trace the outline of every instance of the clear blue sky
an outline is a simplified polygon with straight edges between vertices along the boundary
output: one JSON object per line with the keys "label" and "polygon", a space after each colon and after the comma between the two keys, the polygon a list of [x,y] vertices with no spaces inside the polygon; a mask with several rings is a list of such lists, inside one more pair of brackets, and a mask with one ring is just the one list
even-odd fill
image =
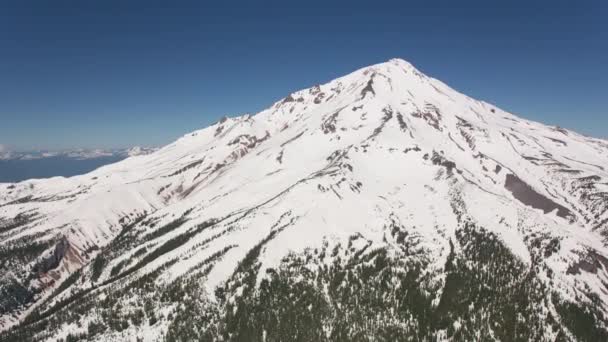
{"label": "clear blue sky", "polygon": [[398,57],[406,59],[427,74],[440,79],[467,95],[490,102],[524,117],[573,129],[593,136],[608,137],[608,6],[606,1],[365,1],[161,1],[8,1],[0,1],[0,143],[17,150],[42,148],[57,149],[80,147],[118,147],[165,144],[190,131],[206,126],[222,116],[257,112],[292,91],[330,80],[360,67]]}

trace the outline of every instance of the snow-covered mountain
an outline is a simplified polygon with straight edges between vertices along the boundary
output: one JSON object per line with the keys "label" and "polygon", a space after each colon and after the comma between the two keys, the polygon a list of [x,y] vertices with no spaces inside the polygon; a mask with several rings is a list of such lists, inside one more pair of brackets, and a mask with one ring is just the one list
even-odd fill
{"label": "snow-covered mountain", "polygon": [[0,322],[4,340],[52,340],[285,341],[516,341],[600,341],[608,338],[608,141],[587,137],[568,130],[528,121],[481,101],[474,100],[425,75],[403,60],[397,59],[367,67],[330,82],[291,94],[258,114],[226,119],[188,135],[151,154],[132,157],[82,176],[0,184]]}

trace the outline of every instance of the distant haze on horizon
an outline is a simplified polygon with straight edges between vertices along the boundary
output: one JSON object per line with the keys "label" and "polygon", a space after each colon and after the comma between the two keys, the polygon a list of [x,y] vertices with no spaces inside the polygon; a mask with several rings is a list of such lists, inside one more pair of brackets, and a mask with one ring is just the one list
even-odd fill
{"label": "distant haze on horizon", "polygon": [[524,118],[562,127],[595,137],[608,138],[608,115],[604,104],[608,81],[608,4],[600,1],[514,1],[502,3],[475,1],[425,3],[336,1],[329,3],[313,1],[297,4],[269,1],[263,6],[248,2],[207,5],[199,1],[181,1],[173,7],[162,1],[109,1],[102,2],[44,1],[0,3],[0,153],[10,150],[57,150],[79,148],[119,148],[133,146],[162,146],[191,131],[207,126],[222,117],[258,112],[291,92],[329,81],[362,67],[395,58],[404,58],[425,73],[474,98],[488,102]]}

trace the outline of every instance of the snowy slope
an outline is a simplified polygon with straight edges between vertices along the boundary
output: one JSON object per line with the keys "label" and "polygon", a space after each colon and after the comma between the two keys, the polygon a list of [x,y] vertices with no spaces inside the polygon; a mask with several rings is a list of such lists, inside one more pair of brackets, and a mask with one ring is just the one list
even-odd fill
{"label": "snowy slope", "polygon": [[[326,84],[295,92],[258,114],[224,119],[209,127],[196,131],[149,155],[135,156],[82,176],[0,184],[0,326],[10,339],[28,330],[27,339],[52,340],[70,335],[92,340],[181,339],[278,340],[281,324],[266,316],[253,323],[239,316],[243,312],[254,321],[260,306],[272,313],[283,298],[279,289],[318,294],[313,305],[282,304],[275,309],[280,318],[292,311],[299,313],[282,324],[319,334],[290,336],[289,340],[396,340],[409,336],[413,339],[495,339],[586,340],[607,335],[608,296],[608,142],[520,118],[484,102],[474,100],[421,73],[406,61],[396,59],[356,71]],[[349,317],[371,335],[358,335],[357,324],[343,331],[339,316]],[[385,309],[379,311],[363,297],[381,292]],[[198,312],[206,323],[181,325],[185,308],[190,320]],[[412,285],[420,294],[417,302],[398,291]],[[499,299],[506,295],[527,299],[513,307]],[[86,304],[101,301],[110,314]],[[351,310],[345,298],[359,298]],[[471,293],[469,280],[479,292]]]}

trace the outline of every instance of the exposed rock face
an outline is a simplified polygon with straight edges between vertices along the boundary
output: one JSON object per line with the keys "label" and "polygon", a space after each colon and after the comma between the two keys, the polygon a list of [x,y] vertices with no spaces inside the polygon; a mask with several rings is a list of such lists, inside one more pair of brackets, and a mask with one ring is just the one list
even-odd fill
{"label": "exposed rock face", "polygon": [[402,60],[393,60],[353,72],[331,82],[293,93],[258,114],[224,119],[207,128],[196,131],[153,153],[106,166],[87,175],[64,179],[35,180],[14,184],[0,184],[0,331],[0,340],[50,341],[79,339],[97,341],[167,340],[181,341],[608,341],[608,142],[526,120],[459,93]]}
{"label": "exposed rock face", "polygon": [[67,252],[70,245],[68,239],[64,237],[59,240],[59,241],[50,255],[46,257],[44,257],[33,267],[32,271],[35,273],[46,273],[58,267],[60,263],[63,259]]}
{"label": "exposed rock face", "polygon": [[538,193],[527,184],[516,176],[512,174],[506,174],[505,186],[513,195],[517,199],[523,203],[537,209],[541,209],[545,214],[557,209],[557,215],[564,218],[571,216],[571,212],[563,206],[559,205],[546,197]]}

